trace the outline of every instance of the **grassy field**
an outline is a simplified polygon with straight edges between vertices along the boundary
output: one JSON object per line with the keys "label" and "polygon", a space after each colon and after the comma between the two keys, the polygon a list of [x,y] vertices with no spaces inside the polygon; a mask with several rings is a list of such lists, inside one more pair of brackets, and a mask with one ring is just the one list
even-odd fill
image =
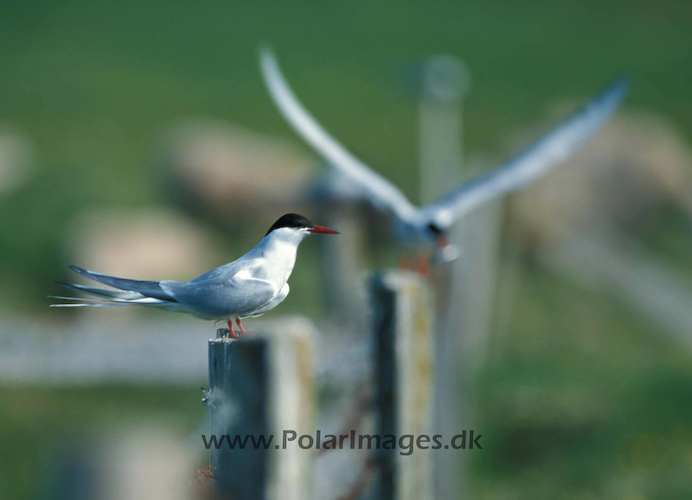
{"label": "grassy field", "polygon": [[586,293],[560,278],[540,270],[520,268],[514,284],[517,290],[510,328],[496,330],[489,351],[489,360],[476,387],[478,428],[485,430],[487,448],[473,457],[474,498],[665,499],[688,499],[692,491],[692,376],[689,351],[662,335],[659,328],[637,313],[622,307],[607,296]]}
{"label": "grassy field", "polygon": [[[692,3],[669,0],[495,3],[474,0],[436,4],[368,1],[205,3],[145,0],[116,2],[53,1],[5,2],[0,7],[0,121],[20,129],[35,142],[40,159],[35,177],[20,191],[0,198],[0,310],[49,317],[44,296],[53,279],[65,278],[64,233],[73,216],[90,207],[149,207],[171,204],[150,154],[162,129],[176,118],[206,114],[299,143],[272,106],[260,80],[255,53],[259,42],[272,43],[295,90],[331,132],[416,199],[416,102],[407,83],[415,63],[436,52],[459,55],[472,70],[473,86],[465,107],[465,138],[469,151],[504,156],[502,137],[538,120],[547,107],[564,98],[585,98],[623,70],[634,77],[628,106],[646,107],[669,116],[692,140],[692,100],[688,99],[692,69]],[[568,282],[533,267],[520,267],[520,290],[509,330],[494,334],[490,358],[477,387],[479,421],[489,446],[472,461],[474,498],[609,498],[637,500],[688,498],[692,489],[692,375],[688,353],[661,339],[654,325],[605,297],[589,295]],[[90,389],[0,389],[0,497],[26,499],[36,492],[32,472],[42,438],[78,431],[88,422],[162,412],[191,428],[203,411],[196,388],[169,390],[102,387]],[[662,215],[643,237],[691,276],[689,229],[671,213]],[[318,281],[310,269],[311,249],[300,258],[284,310],[313,313]],[[265,232],[261,227],[243,233],[243,241],[253,242]]]}

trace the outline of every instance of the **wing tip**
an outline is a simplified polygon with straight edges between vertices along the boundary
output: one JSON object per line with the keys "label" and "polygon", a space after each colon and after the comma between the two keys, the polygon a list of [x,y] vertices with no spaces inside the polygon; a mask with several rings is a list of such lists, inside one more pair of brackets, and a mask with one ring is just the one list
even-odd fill
{"label": "wing tip", "polygon": [[115,306],[119,306],[120,304],[96,303],[65,303],[63,304],[50,304],[49,307],[52,308],[66,308],[87,307],[98,307]]}
{"label": "wing tip", "polygon": [[87,270],[74,265],[69,265],[68,268],[73,271],[79,274],[87,276],[87,275],[91,272]]}
{"label": "wing tip", "polygon": [[605,88],[598,100],[607,101],[611,100],[619,103],[625,96],[628,92],[630,87],[632,78],[630,74],[626,72],[623,72],[616,77],[612,83]]}
{"label": "wing tip", "polygon": [[281,74],[278,68],[278,62],[273,48],[268,43],[260,43],[258,46],[258,54],[262,76],[269,81],[277,78],[277,74]]}
{"label": "wing tip", "polygon": [[275,58],[273,49],[271,45],[266,41],[262,41],[257,45],[257,49],[259,56],[263,59],[270,58],[274,59]]}

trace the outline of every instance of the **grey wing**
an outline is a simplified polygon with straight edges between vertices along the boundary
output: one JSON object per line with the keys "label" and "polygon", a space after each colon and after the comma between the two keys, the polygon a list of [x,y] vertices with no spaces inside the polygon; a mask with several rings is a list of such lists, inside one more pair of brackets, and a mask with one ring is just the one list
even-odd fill
{"label": "grey wing", "polygon": [[[204,318],[217,319],[240,315],[247,315],[269,303],[279,291],[275,285],[268,281],[250,277],[240,276],[241,272],[227,279],[220,273],[212,275],[204,275],[194,280],[185,283],[163,281],[161,285],[175,300],[189,309],[191,313]],[[208,279],[200,279],[204,277]]]}
{"label": "grey wing", "polygon": [[289,292],[290,288],[288,283],[285,283],[283,287],[280,292],[273,297],[269,302],[259,309],[256,310],[247,316],[241,316],[241,320],[245,317],[258,317],[262,315],[271,310],[280,304],[287,296]]}
{"label": "grey wing", "polygon": [[443,229],[448,227],[457,219],[483,203],[508,192],[520,189],[558,164],[574,152],[603,126],[618,108],[627,92],[629,79],[620,78],[564,121],[552,131],[535,142],[518,155],[496,168],[461,185],[437,201],[424,207],[421,212],[425,219]]}
{"label": "grey wing", "polygon": [[412,219],[417,209],[408,201],[401,191],[358,159],[326,132],[313,116],[307,111],[293,93],[281,72],[273,54],[269,49],[263,48],[260,54],[260,62],[263,78],[272,98],[284,117],[300,136],[335,168],[358,184],[364,195],[375,208],[392,213],[397,217],[407,220]]}

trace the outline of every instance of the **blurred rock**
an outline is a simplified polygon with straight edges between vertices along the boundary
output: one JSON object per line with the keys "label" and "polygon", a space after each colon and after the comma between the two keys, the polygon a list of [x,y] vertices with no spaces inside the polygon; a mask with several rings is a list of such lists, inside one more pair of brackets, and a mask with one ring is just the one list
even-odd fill
{"label": "blurred rock", "polygon": [[8,125],[0,124],[0,195],[18,189],[24,182],[28,180],[35,171],[36,161],[36,152],[34,146],[30,140],[18,131]]}
{"label": "blurred rock", "polygon": [[310,166],[314,161],[285,142],[220,121],[205,119],[188,121],[174,125],[165,133],[159,149],[159,161],[166,170],[165,174],[172,182],[175,192],[186,204],[201,207],[207,212],[219,216],[226,214],[266,217],[268,212],[275,219],[275,214],[304,203],[310,185],[318,170]]}
{"label": "blurred rock", "polygon": [[74,221],[68,234],[67,251],[70,263],[103,273],[137,279],[172,279],[187,280],[224,263],[212,232],[194,221],[174,212],[161,209],[95,211],[83,214]]}
{"label": "blurred rock", "polygon": [[[564,231],[581,230],[593,224],[608,223],[629,227],[646,222],[647,215],[664,203],[678,204],[692,216],[692,178],[692,151],[682,135],[668,119],[650,112],[640,111],[620,112],[603,130],[569,161],[512,198],[512,216],[515,225],[539,240],[553,239]],[[522,143],[526,144],[528,138],[524,137]]]}

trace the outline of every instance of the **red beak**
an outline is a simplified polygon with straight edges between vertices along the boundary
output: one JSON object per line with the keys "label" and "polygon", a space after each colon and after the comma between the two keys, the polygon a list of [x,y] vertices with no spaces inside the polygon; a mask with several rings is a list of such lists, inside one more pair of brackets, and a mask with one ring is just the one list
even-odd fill
{"label": "red beak", "polygon": [[338,232],[332,229],[326,227],[320,226],[316,226],[313,228],[308,230],[308,232],[313,233],[334,234],[339,234]]}

